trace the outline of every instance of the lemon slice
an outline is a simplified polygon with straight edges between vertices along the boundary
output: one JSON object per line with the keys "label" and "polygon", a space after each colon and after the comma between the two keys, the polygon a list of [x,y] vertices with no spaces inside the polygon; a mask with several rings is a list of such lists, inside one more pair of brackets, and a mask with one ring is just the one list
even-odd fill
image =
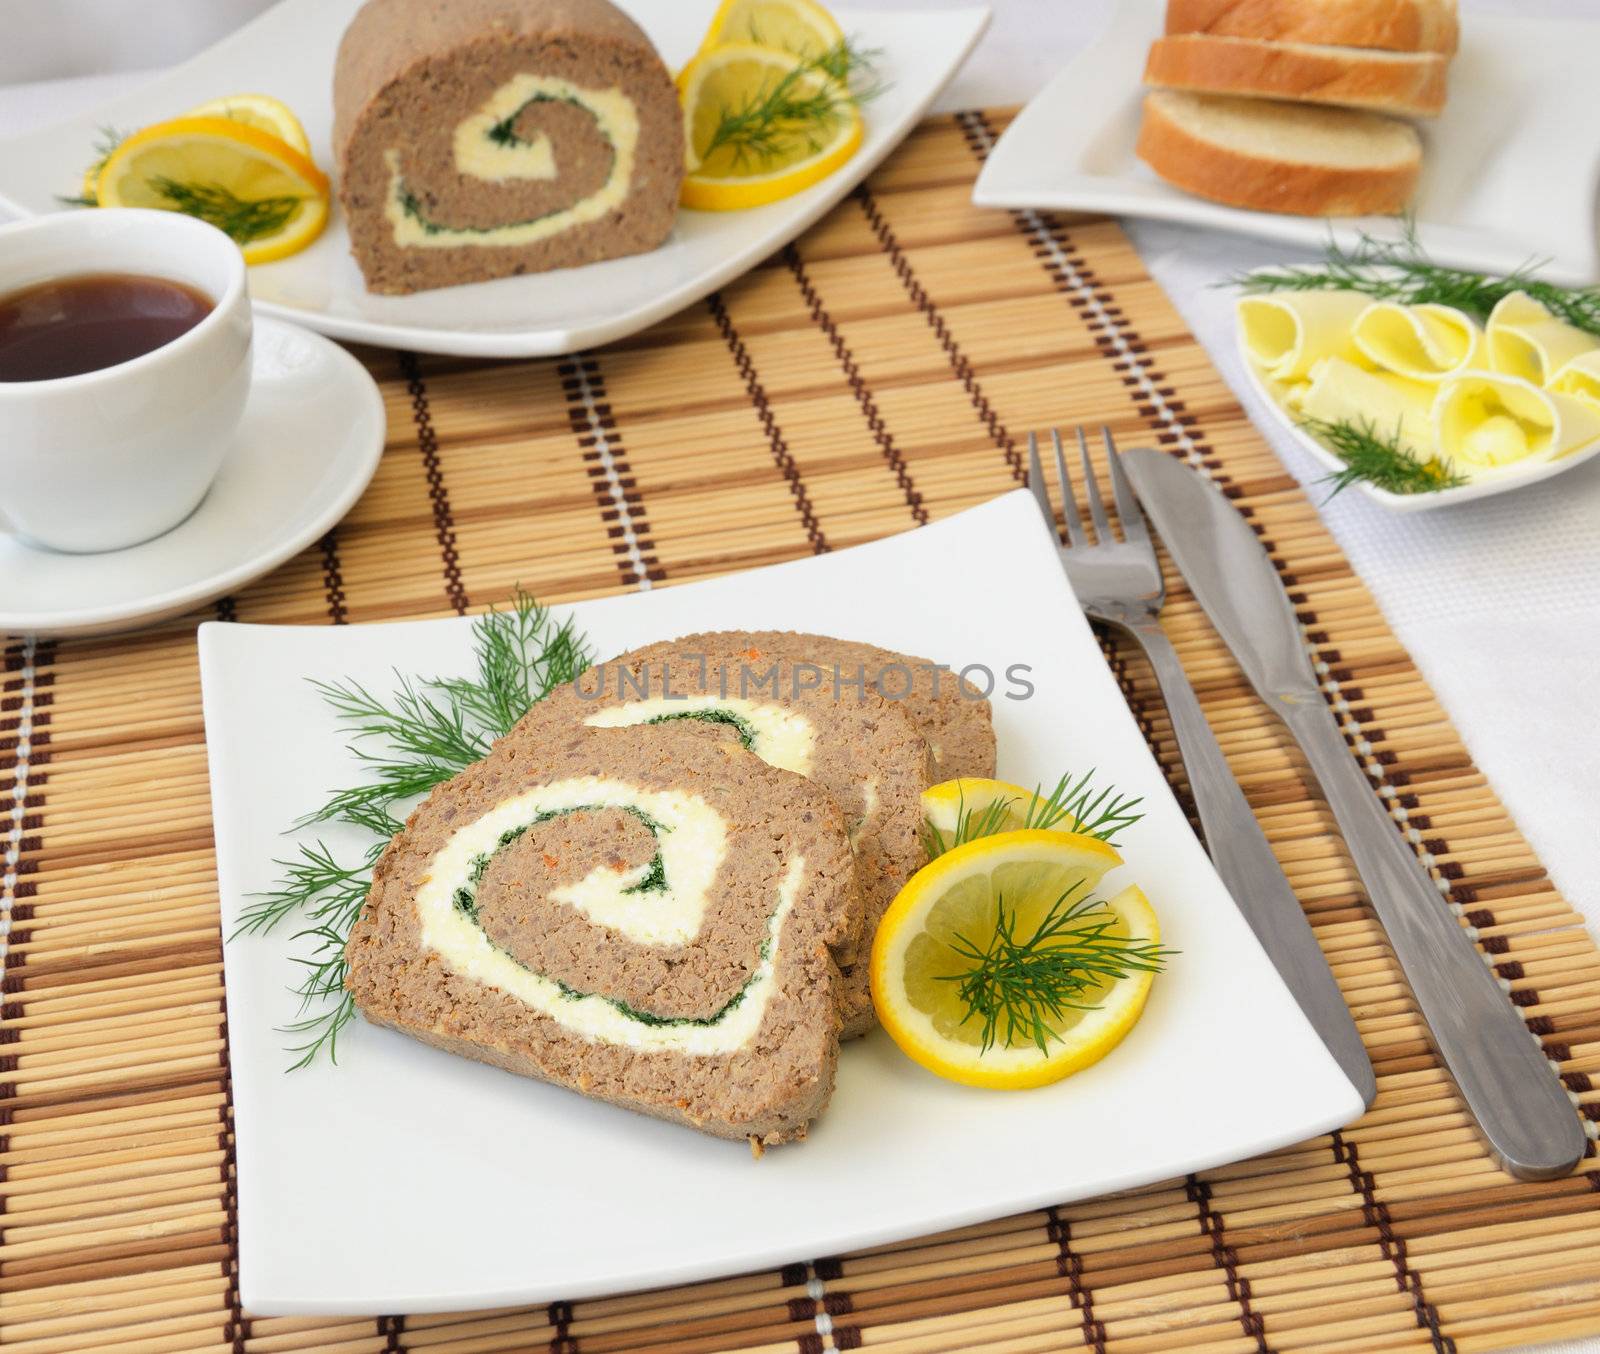
{"label": "lemon slice", "polygon": [[[899,894],[877,929],[871,960],[872,993],[880,1022],[906,1054],[941,1077],[976,1086],[1019,1090],[1054,1082],[1104,1057],[1138,1021],[1161,959],[1159,922],[1142,892],[1132,885],[1103,903],[1089,896],[1107,871],[1122,862],[1117,852],[1096,838],[1047,830],[1024,830],[984,837],[951,850],[918,872]],[[1065,961],[1069,946],[1076,960],[1118,957],[1123,976],[1091,981],[1051,1009],[1012,1001],[999,1005],[987,1048],[984,1015],[965,994],[971,977],[985,969],[983,958],[1018,946]],[[1030,1009],[1039,1014],[1043,1028],[1008,1021],[1007,1010],[1026,1016]],[[1057,927],[1041,940],[1041,925],[1054,919]],[[986,971],[1018,972],[997,962]]]}
{"label": "lemon slice", "polygon": [[843,33],[829,12],[811,0],[723,0],[701,45],[701,52],[732,43],[758,45],[813,59],[843,41]]}
{"label": "lemon slice", "polygon": [[240,244],[247,263],[264,263],[301,250],[320,234],[328,215],[328,180],[309,158],[277,137],[226,117],[183,117],[147,127],[124,140],[101,168],[95,190],[100,207],[127,206],[186,211],[224,229]]}
{"label": "lemon slice", "polygon": [[269,95],[253,93],[242,93],[208,101],[187,111],[182,117],[218,117],[225,118],[273,135],[309,158],[310,144],[302,124],[290,108],[279,100]]}
{"label": "lemon slice", "polygon": [[[677,79],[685,113],[689,170],[680,199],[685,207],[704,210],[736,210],[758,206],[793,195],[828,175],[854,155],[864,137],[861,117],[848,92],[792,55],[751,44],[726,44],[700,53]],[[730,114],[739,116],[770,102],[775,92],[821,103],[827,110],[825,117],[808,119],[801,125],[767,120],[767,134],[757,146],[738,140],[714,145],[718,129]]]}

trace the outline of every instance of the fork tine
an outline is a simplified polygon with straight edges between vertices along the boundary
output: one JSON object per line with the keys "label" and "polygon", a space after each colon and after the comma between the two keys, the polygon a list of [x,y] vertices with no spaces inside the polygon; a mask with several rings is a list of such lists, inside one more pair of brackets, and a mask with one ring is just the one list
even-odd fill
{"label": "fork tine", "polygon": [[1062,489],[1062,513],[1069,544],[1073,547],[1083,547],[1093,543],[1088,536],[1079,515],[1067,470],[1061,438],[1058,430],[1052,429],[1051,433],[1055,462]]}
{"label": "fork tine", "polygon": [[1102,434],[1106,448],[1114,499],[1125,539],[1129,541],[1143,543],[1149,541],[1149,534],[1136,496],[1123,468],[1109,427],[1102,426]]}
{"label": "fork tine", "polygon": [[1027,437],[1029,461],[1028,486],[1046,522],[1059,541],[1059,536],[1040,459],[1036,434],[1030,432]]}
{"label": "fork tine", "polygon": [[1104,509],[1084,429],[1080,426],[1076,429],[1085,484],[1085,492],[1089,510],[1099,540],[1104,543],[1113,541],[1107,516]]}

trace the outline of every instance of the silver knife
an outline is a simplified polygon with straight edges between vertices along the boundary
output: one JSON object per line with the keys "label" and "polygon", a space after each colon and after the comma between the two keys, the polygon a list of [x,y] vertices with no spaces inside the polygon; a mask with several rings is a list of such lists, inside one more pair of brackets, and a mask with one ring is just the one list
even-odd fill
{"label": "silver knife", "polygon": [[1294,609],[1267,554],[1245,520],[1202,475],[1164,452],[1133,449],[1121,457],[1140,500],[1186,581],[1260,696],[1286,724],[1305,753],[1320,783],[1433,1039],[1492,1152],[1508,1172],[1527,1180],[1567,1175],[1584,1155],[1586,1138],[1578,1115],[1546,1056],[1391,818],[1337,725],[1313,671]]}

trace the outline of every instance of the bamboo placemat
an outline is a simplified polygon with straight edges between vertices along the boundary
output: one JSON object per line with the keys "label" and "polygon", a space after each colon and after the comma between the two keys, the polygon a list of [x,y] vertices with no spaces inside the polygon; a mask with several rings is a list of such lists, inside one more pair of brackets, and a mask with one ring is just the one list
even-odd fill
{"label": "bamboo placemat", "polygon": [[[349,1320],[254,1318],[238,1305],[226,1012],[192,616],[138,635],[7,647],[0,705],[0,840],[10,924],[0,1042],[0,1346],[19,1354],[83,1351],[495,1351],[799,1354],[860,1347],[896,1354],[1046,1351],[1486,1350],[1600,1330],[1600,1163],[1555,1183],[1516,1183],[1489,1162],[1434,1057],[1341,846],[1297,756],[1174,576],[1165,624],[1354,1009],[1380,1076],[1377,1107],[1353,1127],[1266,1157],[1126,1194],[1014,1217],[932,1238],[669,1291],[504,1312]],[[729,290],[621,346],[564,360],[489,364],[367,353],[389,405],[389,448],[374,484],[344,524],[272,576],[214,607],[221,619],[336,624],[471,611],[525,587],[549,601],[641,588],[851,545],[953,512],[1020,484],[1027,429],[1108,422],[1125,445],[1154,441],[1206,467],[1257,525],[1293,592],[1354,751],[1554,1062],[1589,1122],[1600,1118],[1600,955],[1470,759],[1366,590],[1112,222],[973,210],[970,183],[1005,117],[975,113],[929,123],[818,228]],[[1177,772],[1169,728],[1146,671],[1107,648],[1128,696],[1165,765]]]}

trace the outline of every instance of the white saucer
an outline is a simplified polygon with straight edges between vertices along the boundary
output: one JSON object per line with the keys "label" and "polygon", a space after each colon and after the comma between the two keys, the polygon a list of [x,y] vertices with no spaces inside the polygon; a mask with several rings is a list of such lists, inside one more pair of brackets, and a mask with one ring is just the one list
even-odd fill
{"label": "white saucer", "polygon": [[365,368],[346,351],[319,335],[258,314],[255,318],[252,387],[232,451],[205,500],[189,519],[159,538],[121,551],[82,555],[64,554],[28,546],[0,534],[0,633],[52,637],[101,633],[157,622],[224,595],[275,569],[338,522],[361,495],[375,472],[384,447],[386,418],[381,394]]}

